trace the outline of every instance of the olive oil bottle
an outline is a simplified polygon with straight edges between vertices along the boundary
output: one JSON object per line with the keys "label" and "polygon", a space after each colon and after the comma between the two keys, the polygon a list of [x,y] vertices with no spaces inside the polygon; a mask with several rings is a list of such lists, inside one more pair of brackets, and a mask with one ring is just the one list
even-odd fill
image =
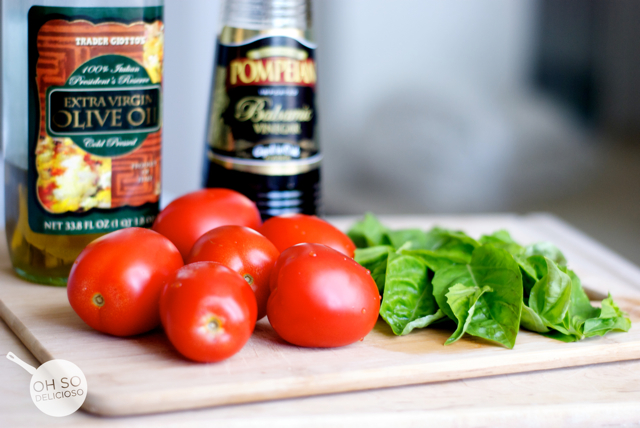
{"label": "olive oil bottle", "polygon": [[316,214],[319,208],[321,155],[317,137],[315,45],[312,40],[310,0],[225,0],[223,12],[223,26],[219,34],[212,92],[204,180],[205,187],[223,187],[237,190],[256,202],[263,218],[290,213]]}
{"label": "olive oil bottle", "polygon": [[150,226],[158,213],[160,190],[160,170],[162,70],[164,37],[163,0],[4,0],[2,4],[2,137],[5,174],[5,225],[9,252],[14,269],[21,277],[37,283],[64,285],[75,258],[89,242],[105,233],[131,226]]}

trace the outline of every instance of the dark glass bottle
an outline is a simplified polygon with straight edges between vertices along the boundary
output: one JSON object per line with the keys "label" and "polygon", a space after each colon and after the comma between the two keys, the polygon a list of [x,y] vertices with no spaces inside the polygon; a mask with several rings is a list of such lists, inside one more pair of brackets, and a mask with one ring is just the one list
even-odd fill
{"label": "dark glass bottle", "polygon": [[317,139],[315,96],[316,88],[315,44],[312,42],[310,0],[226,0],[223,13],[223,27],[219,35],[214,76],[203,184],[207,187],[223,187],[237,190],[256,202],[264,219],[277,215],[292,213],[316,214],[319,208],[321,155]]}

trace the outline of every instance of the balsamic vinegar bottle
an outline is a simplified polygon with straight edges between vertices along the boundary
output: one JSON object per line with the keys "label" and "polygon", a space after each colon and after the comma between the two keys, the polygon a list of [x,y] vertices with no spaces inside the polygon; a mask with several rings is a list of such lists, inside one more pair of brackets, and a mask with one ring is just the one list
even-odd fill
{"label": "balsamic vinegar bottle", "polygon": [[321,155],[317,139],[315,96],[316,84],[315,45],[312,41],[310,0],[226,0],[223,11],[223,26],[219,35],[212,91],[203,185],[207,187],[226,187],[240,192],[256,202],[263,218],[292,213],[316,214],[319,208]]}

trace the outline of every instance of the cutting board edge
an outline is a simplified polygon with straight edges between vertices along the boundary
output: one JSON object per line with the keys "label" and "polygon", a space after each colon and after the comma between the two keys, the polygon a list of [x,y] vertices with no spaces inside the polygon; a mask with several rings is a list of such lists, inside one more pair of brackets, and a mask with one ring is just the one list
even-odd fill
{"label": "cutting board edge", "polygon": [[[178,411],[237,404],[271,401],[290,398],[332,394],[469,379],[566,368],[640,359],[640,342],[628,342],[613,344],[608,341],[590,349],[586,355],[581,347],[577,347],[570,352],[565,352],[559,359],[553,350],[542,351],[531,354],[514,356],[513,361],[507,364],[496,365],[494,357],[488,357],[433,364],[427,369],[421,363],[394,367],[386,370],[370,369],[347,373],[335,373],[278,380],[276,388],[272,379],[259,382],[251,382],[251,391],[242,391],[234,393],[225,392],[227,385],[207,386],[184,388],[180,391],[172,391],[171,395],[181,398],[165,402],[147,392],[134,393],[114,399],[103,393],[89,392],[82,410],[101,416],[129,416]],[[457,372],[449,366],[461,363],[470,366]],[[543,361],[540,354],[548,354]],[[227,386],[237,388],[237,384]]]}
{"label": "cutting board edge", "polygon": [[46,349],[36,338],[23,323],[5,304],[1,298],[0,301],[0,318],[2,318],[12,331],[41,364],[54,359],[53,355],[49,353]]}

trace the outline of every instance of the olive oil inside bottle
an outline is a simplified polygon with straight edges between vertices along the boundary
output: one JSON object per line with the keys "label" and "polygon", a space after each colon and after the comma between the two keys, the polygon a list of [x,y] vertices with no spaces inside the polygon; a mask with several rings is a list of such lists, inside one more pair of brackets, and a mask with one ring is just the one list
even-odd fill
{"label": "olive oil inside bottle", "polygon": [[6,216],[5,220],[6,234],[10,257],[15,271],[20,276],[32,282],[62,286],[66,285],[68,276],[73,263],[84,247],[93,240],[102,235],[101,233],[81,235],[48,235],[36,233],[31,230],[28,223],[27,184],[27,171],[6,161],[5,166],[5,198]]}

